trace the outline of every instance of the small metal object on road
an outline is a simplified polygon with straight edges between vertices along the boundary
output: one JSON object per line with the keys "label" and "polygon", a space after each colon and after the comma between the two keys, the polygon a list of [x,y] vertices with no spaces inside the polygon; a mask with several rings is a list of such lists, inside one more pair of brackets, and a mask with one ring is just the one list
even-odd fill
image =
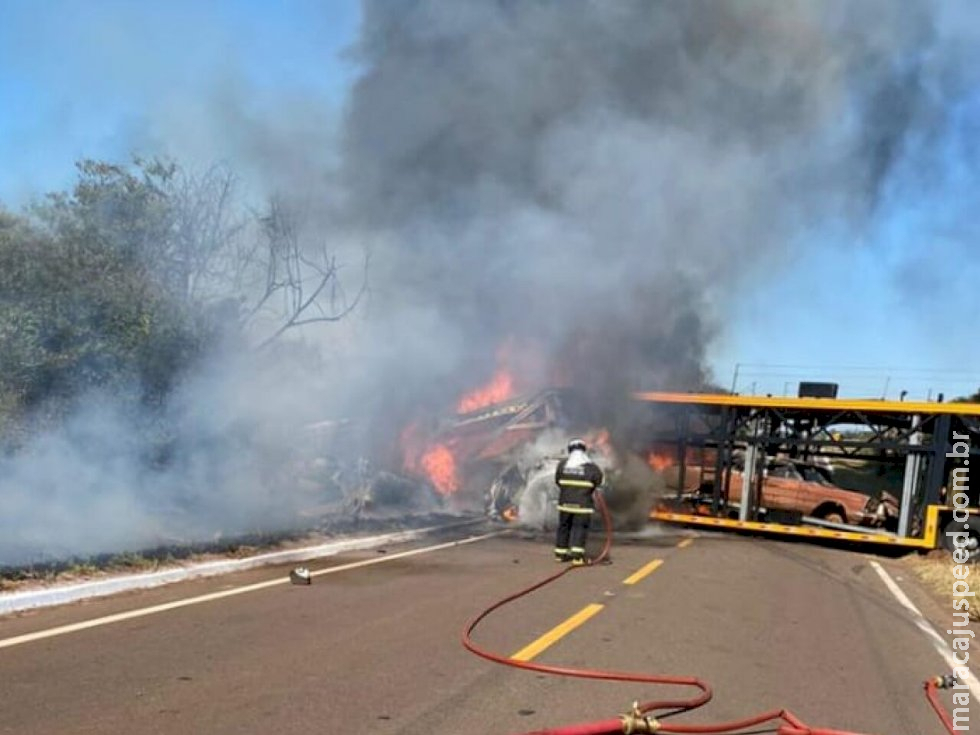
{"label": "small metal object on road", "polygon": [[304,567],[297,567],[290,572],[290,581],[294,584],[303,585],[307,585],[311,584],[311,578],[310,571]]}

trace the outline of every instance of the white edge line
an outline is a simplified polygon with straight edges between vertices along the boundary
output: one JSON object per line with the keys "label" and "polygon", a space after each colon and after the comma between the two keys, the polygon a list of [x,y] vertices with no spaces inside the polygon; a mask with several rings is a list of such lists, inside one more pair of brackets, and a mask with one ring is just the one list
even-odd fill
{"label": "white edge line", "polygon": [[412,541],[439,530],[448,530],[474,524],[480,521],[463,521],[465,522],[358,538],[339,540],[304,548],[266,553],[238,560],[221,560],[194,564],[187,566],[82,583],[0,594],[0,616],[27,610],[59,605],[141,589],[146,589],[192,579],[211,577],[276,564],[311,560],[346,552],[364,550],[387,544]]}
{"label": "white edge line", "polygon": [[949,668],[951,673],[954,668],[967,668],[968,677],[963,677],[975,699],[980,699],[980,683],[969,669],[956,662],[948,643],[925,618],[920,611],[888,573],[877,561],[871,559],[869,563],[876,572],[893,595],[912,615],[912,622],[928,637]]}
{"label": "white edge line", "polygon": [[[110,615],[0,640],[1,649],[115,623],[238,595],[271,587],[289,582],[289,577],[277,577],[275,579],[157,605]],[[501,535],[504,531],[495,531],[489,533],[469,537],[440,544],[336,566],[312,572],[310,576],[321,576],[373,565],[397,559],[433,552],[476,542]]]}

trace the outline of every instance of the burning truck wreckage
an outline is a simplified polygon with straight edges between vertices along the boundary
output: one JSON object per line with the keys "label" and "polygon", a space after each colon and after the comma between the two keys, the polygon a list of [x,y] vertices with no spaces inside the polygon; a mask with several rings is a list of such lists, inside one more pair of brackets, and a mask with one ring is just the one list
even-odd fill
{"label": "burning truck wreckage", "polygon": [[386,525],[429,521],[448,517],[477,516],[531,530],[551,531],[557,521],[558,491],[554,471],[572,437],[582,438],[605,473],[602,495],[616,530],[637,530],[674,512],[736,519],[746,480],[756,485],[750,493],[760,520],[792,519],[794,524],[892,534],[899,524],[900,502],[892,493],[837,481],[834,464],[825,454],[803,456],[777,448],[747,478],[745,449],[732,445],[725,457],[726,477],[721,484],[721,507],[711,508],[719,459],[717,447],[684,446],[661,411],[638,411],[609,429],[609,411],[598,411],[582,390],[570,385],[516,391],[517,380],[509,369],[501,367],[487,383],[459,397],[452,409],[439,416],[409,421],[398,433],[397,446],[367,458],[344,438],[357,433],[354,420],[324,421],[306,427],[305,455],[297,471],[298,483],[308,496],[329,498],[330,502],[309,508],[303,515],[317,518],[320,530],[343,531],[363,524]]}
{"label": "burning truck wreckage", "polygon": [[[837,479],[833,454],[798,450],[800,446],[768,444],[771,451],[749,474],[746,468],[747,437],[733,432],[726,454],[719,458],[719,442],[688,445],[661,406],[652,410],[633,400],[616,405],[621,414],[610,429],[610,410],[597,408],[588,392],[569,384],[518,391],[519,380],[509,368],[499,367],[488,383],[461,395],[444,414],[407,421],[387,450],[365,457],[348,438],[358,434],[356,420],[324,421],[306,427],[305,455],[297,470],[298,482],[308,497],[329,498],[329,502],[309,508],[303,515],[316,517],[320,529],[341,532],[352,526],[416,523],[466,515],[539,531],[552,530],[557,522],[558,490],[554,471],[572,437],[584,439],[593,459],[604,469],[603,497],[616,530],[636,530],[680,512],[687,521],[717,516],[737,519],[746,483],[755,487],[749,493],[755,519],[851,532],[894,533],[899,524],[900,500],[891,492]],[[719,476],[717,466],[723,458],[725,471]],[[662,394],[677,397],[695,394]]]}
{"label": "burning truck wreckage", "polygon": [[439,417],[412,421],[399,432],[398,445],[382,460],[347,453],[344,433],[351,431],[353,420],[323,421],[306,427],[308,453],[299,472],[301,484],[314,494],[319,490],[334,498],[334,502],[312,508],[306,514],[319,516],[324,524],[396,521],[440,515],[484,515],[489,519],[531,529],[550,530],[557,520],[558,489],[554,479],[555,468],[572,436],[584,438],[594,459],[606,470],[605,499],[618,529],[637,528],[646,523],[655,500],[664,487],[655,454],[614,442],[610,430],[598,423],[575,388],[558,386],[518,393],[510,372],[500,368],[487,384],[461,396],[451,411]]}

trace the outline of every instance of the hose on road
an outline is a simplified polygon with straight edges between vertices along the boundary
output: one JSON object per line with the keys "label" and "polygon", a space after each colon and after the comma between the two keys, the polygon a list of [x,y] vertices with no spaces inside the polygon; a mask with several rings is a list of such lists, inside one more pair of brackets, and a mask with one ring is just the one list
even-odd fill
{"label": "hose on road", "polygon": [[956,677],[948,676],[938,676],[924,682],[924,688],[928,701],[942,722],[946,730],[949,735],[956,735],[956,730],[948,712],[943,707],[938,698],[937,693],[937,689],[947,689],[957,685],[957,681]]}
{"label": "hose on road", "polygon": [[[678,686],[699,691],[687,699],[656,700],[634,705],[632,712],[613,718],[524,733],[523,735],[626,735],[657,732],[696,735],[722,735],[772,723],[778,735],[861,735],[850,731],[808,727],[788,710],[774,710],[744,719],[711,724],[676,724],[655,718],[655,713],[662,713],[661,718],[689,712],[708,703],[712,697],[712,688],[698,677],[658,675],[626,671],[564,667],[514,659],[491,651],[474,642],[472,636],[479,624],[497,610],[546,586],[570,573],[598,565],[608,558],[612,543],[612,523],[608,508],[600,492],[595,494],[596,504],[602,518],[605,536],[601,551],[584,566],[565,566],[559,571],[490,605],[473,618],[463,630],[462,645],[474,654],[492,662],[528,671],[553,675],[587,679]],[[936,698],[937,679],[925,682],[927,697],[951,735],[955,735],[949,718]]]}

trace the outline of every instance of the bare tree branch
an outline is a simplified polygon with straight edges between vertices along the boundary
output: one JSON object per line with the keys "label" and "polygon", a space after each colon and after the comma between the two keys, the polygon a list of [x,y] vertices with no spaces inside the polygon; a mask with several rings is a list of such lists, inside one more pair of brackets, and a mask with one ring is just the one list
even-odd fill
{"label": "bare tree branch", "polygon": [[265,244],[263,253],[253,252],[249,257],[254,260],[263,261],[265,279],[256,302],[245,311],[245,321],[254,320],[260,313],[268,313],[268,308],[276,299],[280,299],[280,308],[271,312],[280,322],[267,337],[258,344],[259,350],[271,344],[289,329],[318,322],[336,322],[348,315],[357,307],[366,289],[368,258],[365,259],[363,278],[355,298],[348,303],[340,276],[342,267],[334,254],[330,252],[325,242],[313,248],[305,245],[300,235],[302,228],[297,214],[286,207],[280,199],[272,199],[265,214],[257,217]]}
{"label": "bare tree branch", "polygon": [[[353,300],[339,311],[329,314],[323,311],[322,305],[318,303],[317,298],[327,285],[338,281],[338,268],[334,268],[324,274],[318,286],[310,297],[294,311],[287,321],[282,324],[268,337],[258,344],[258,349],[263,349],[271,344],[284,333],[291,328],[317,323],[337,322],[349,315],[356,309],[367,290],[367,279],[370,257],[366,255],[364,261],[362,278],[361,283]],[[319,316],[303,316],[312,305],[321,312]]]}

